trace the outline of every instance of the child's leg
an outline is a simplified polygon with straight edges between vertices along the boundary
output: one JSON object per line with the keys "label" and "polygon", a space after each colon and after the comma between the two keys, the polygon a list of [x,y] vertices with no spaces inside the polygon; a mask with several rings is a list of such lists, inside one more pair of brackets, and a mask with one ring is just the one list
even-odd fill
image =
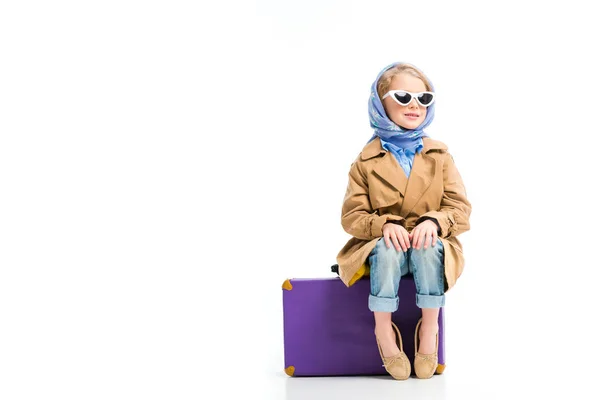
{"label": "child's leg", "polygon": [[396,343],[396,337],[391,325],[391,313],[397,310],[399,301],[398,296],[399,283],[402,275],[408,274],[408,268],[406,254],[402,250],[398,251],[392,246],[387,248],[385,241],[382,237],[377,243],[375,247],[369,255],[370,273],[370,282],[371,288],[368,305],[370,310],[374,312],[375,326],[375,333],[380,343],[384,356],[389,357],[395,355],[400,351]]}
{"label": "child's leg", "polygon": [[435,246],[429,246],[426,250],[422,245],[420,249],[410,248],[409,261],[409,269],[413,274],[417,292],[416,299],[417,306],[422,309],[422,322],[419,331],[419,347],[418,352],[426,354],[432,354],[435,350],[435,341],[438,330],[438,322],[439,308],[445,306],[444,281],[444,253],[443,244],[439,238]]}

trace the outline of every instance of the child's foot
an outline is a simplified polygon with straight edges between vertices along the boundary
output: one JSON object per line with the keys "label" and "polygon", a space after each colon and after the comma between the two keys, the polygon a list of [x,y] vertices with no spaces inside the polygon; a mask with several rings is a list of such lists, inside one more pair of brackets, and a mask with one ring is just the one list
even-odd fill
{"label": "child's foot", "polygon": [[419,331],[419,347],[418,352],[422,354],[433,354],[436,350],[436,335],[438,332],[438,325],[428,326],[421,324]]}
{"label": "child's foot", "polygon": [[380,327],[376,327],[375,332],[378,341],[382,351],[384,357],[389,357],[397,355],[400,351],[396,341],[396,336],[391,325]]}

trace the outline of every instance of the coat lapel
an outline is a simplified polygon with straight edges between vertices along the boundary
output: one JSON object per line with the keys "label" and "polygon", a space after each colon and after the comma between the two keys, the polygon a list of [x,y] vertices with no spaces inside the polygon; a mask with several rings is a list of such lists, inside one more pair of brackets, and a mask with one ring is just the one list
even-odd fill
{"label": "coat lapel", "polygon": [[363,159],[367,159],[372,157],[381,153],[385,153],[378,163],[373,168],[373,173],[386,182],[401,193],[403,197],[402,205],[399,213],[401,217],[405,217],[409,214],[432,183],[436,170],[436,159],[426,154],[426,151],[432,148],[432,143],[428,141],[420,153],[415,154],[411,171],[408,178],[392,153],[387,151],[381,147],[381,142],[377,139],[368,145],[363,152]]}
{"label": "coat lapel", "polygon": [[373,168],[373,173],[378,176],[401,193],[404,196],[408,180],[404,172],[392,153],[386,151],[384,155],[378,163]]}
{"label": "coat lapel", "polygon": [[[422,151],[419,153],[415,154],[411,171],[406,188],[400,214],[403,218],[409,214],[432,183],[436,168],[436,160]],[[399,171],[403,174],[404,174],[404,171]],[[398,165],[401,170],[402,168]]]}

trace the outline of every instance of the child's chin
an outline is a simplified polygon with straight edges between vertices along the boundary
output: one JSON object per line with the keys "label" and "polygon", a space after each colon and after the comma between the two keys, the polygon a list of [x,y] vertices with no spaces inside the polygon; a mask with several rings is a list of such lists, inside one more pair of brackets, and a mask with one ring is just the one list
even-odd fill
{"label": "child's chin", "polygon": [[420,125],[420,122],[407,122],[409,123],[404,122],[399,124],[398,125],[404,129],[410,130],[415,129]]}

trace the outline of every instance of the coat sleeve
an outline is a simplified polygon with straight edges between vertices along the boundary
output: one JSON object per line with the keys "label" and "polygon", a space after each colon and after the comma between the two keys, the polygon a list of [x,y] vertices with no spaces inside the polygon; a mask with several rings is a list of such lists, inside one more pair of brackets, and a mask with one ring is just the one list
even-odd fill
{"label": "coat sleeve", "polygon": [[380,215],[372,208],[369,196],[368,185],[364,171],[361,170],[360,164],[357,159],[352,164],[348,176],[348,183],[345,195],[343,201],[341,216],[341,223],[344,230],[352,236],[362,240],[371,240],[383,236],[382,228],[385,223],[390,220],[399,221],[402,226],[405,226],[405,221],[402,217],[392,214],[386,214]]}
{"label": "coat sleeve", "polygon": [[418,224],[429,217],[433,218],[437,221],[441,228],[440,237],[445,238],[458,235],[469,230],[470,226],[469,220],[472,208],[471,204],[467,198],[466,190],[459,172],[456,167],[454,160],[451,154],[446,152],[446,156],[443,168],[444,191],[440,206],[440,210],[435,210],[429,211],[419,217],[415,224]]}

